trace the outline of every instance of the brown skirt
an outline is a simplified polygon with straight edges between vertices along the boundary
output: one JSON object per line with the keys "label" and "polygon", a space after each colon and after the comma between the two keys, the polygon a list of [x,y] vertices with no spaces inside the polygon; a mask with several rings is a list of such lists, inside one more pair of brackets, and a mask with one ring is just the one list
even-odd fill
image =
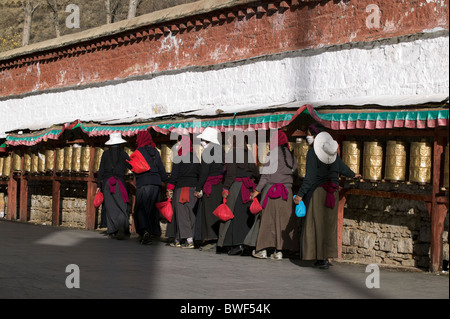
{"label": "brown skirt", "polygon": [[335,208],[329,208],[325,206],[326,192],[322,187],[317,187],[311,198],[305,218],[305,224],[302,236],[302,260],[323,260],[327,258],[334,258],[338,257],[337,240],[337,229],[338,211],[339,191],[335,192]]}
{"label": "brown skirt", "polygon": [[257,251],[268,248],[276,248],[277,250],[294,251],[298,251],[299,249],[298,220],[294,212],[294,206],[293,202],[292,189],[288,188],[289,194],[287,200],[283,200],[282,197],[275,199],[269,198],[266,206],[261,213],[261,221],[256,246]]}

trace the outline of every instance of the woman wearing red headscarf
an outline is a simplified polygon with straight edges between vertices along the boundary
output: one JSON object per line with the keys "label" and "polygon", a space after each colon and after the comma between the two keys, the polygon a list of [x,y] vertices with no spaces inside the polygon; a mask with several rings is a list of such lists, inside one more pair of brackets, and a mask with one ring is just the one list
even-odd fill
{"label": "woman wearing red headscarf", "polygon": [[193,150],[192,138],[188,135],[183,135],[178,147],[178,158],[174,158],[171,175],[167,185],[167,197],[173,197],[172,205],[173,207],[173,215],[172,220],[167,227],[166,236],[170,238],[174,238],[174,242],[170,246],[185,248],[194,248],[194,236],[196,216],[195,209],[198,199],[194,195],[195,187],[197,184],[200,171],[200,162]]}
{"label": "woman wearing red headscarf", "polygon": [[[298,251],[299,245],[297,223],[293,209],[293,201],[292,188],[295,174],[297,174],[297,161],[289,149],[287,136],[283,131],[279,131],[272,134],[269,145],[270,151],[267,156],[268,160],[264,165],[262,174],[256,189],[251,196],[251,200],[262,192],[261,201],[261,206],[264,208],[260,214],[260,226],[256,241],[256,250],[253,251],[252,256],[259,258],[267,258],[267,249],[276,249],[270,258],[276,260],[281,260],[283,255],[281,251]],[[270,166],[274,169],[274,173],[264,173],[264,169]]]}
{"label": "woman wearing red headscarf", "polygon": [[136,230],[141,237],[140,244],[152,244],[151,236],[161,236],[161,230],[159,220],[159,212],[154,203],[160,202],[160,198],[162,182],[167,182],[167,175],[159,153],[156,149],[149,131],[139,131],[137,139],[137,149],[143,156],[149,165],[151,169],[140,174],[135,173],[136,181],[136,201],[134,211],[134,218]]}

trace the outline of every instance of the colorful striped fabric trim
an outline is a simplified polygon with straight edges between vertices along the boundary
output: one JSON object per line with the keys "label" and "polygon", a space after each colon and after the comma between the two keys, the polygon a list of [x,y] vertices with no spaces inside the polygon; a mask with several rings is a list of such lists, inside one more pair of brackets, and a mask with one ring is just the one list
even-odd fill
{"label": "colorful striped fabric trim", "polygon": [[410,111],[393,111],[371,112],[353,112],[341,113],[337,112],[329,113],[320,113],[316,110],[312,109],[312,107],[308,107],[308,111],[313,118],[327,127],[334,130],[367,129],[371,130],[378,129],[394,129],[398,128],[417,129],[426,129],[440,127],[444,127],[449,125],[449,109]]}
{"label": "colorful striped fabric trim", "polygon": [[142,130],[152,129],[157,132],[167,134],[171,132],[200,133],[207,127],[213,127],[222,132],[233,129],[252,130],[260,130],[277,129],[287,126],[300,114],[307,115],[331,129],[336,130],[366,129],[370,130],[379,129],[408,128],[423,129],[449,126],[449,109],[436,109],[413,111],[384,111],[362,112],[357,110],[349,112],[333,112],[325,113],[319,109],[314,109],[312,105],[305,104],[296,111],[290,111],[259,115],[242,115],[230,117],[181,120],[123,125],[106,125],[91,123],[83,123],[79,120],[56,127],[51,128],[38,132],[27,134],[9,134],[6,138],[6,144],[10,146],[17,146],[21,145],[32,146],[50,139],[57,140],[65,130],[79,127],[84,132],[91,137],[108,135],[114,132],[120,132],[124,136],[133,136]]}
{"label": "colorful striped fabric trim", "polygon": [[93,137],[98,136],[105,136],[115,132],[119,132],[124,136],[132,136],[137,135],[139,131],[144,130],[151,129],[164,134],[168,134],[173,131],[181,131],[191,133],[200,133],[207,127],[213,127],[222,132],[232,129],[240,129],[244,130],[251,129],[257,130],[268,129],[277,129],[288,125],[294,117],[294,112],[287,112],[285,113],[253,116],[241,116],[229,118],[211,119],[199,119],[157,122],[125,125],[107,125],[88,123],[83,123],[79,120],[56,127],[42,131],[28,134],[9,134],[6,138],[6,143],[11,146],[20,146],[18,145],[32,146],[50,139],[58,139],[64,130],[78,128],[78,127],[89,136]]}

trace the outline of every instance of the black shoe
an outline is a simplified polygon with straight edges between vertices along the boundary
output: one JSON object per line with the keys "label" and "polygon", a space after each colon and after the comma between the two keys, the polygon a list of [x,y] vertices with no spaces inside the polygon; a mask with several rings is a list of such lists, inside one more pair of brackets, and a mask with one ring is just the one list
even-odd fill
{"label": "black shoe", "polygon": [[116,239],[121,240],[123,240],[125,235],[124,228],[121,227],[121,229],[120,227],[118,233],[117,231]]}
{"label": "black shoe", "polygon": [[140,243],[144,245],[148,245],[152,244],[152,240],[150,234],[147,232],[145,232]]}
{"label": "black shoe", "polygon": [[326,260],[318,260],[314,263],[314,267],[321,269],[328,269],[329,267],[329,263],[328,259],[324,259]]}
{"label": "black shoe", "polygon": [[228,253],[228,255],[241,255],[243,253],[244,249],[243,250],[243,245],[239,245],[237,246],[232,248]]}

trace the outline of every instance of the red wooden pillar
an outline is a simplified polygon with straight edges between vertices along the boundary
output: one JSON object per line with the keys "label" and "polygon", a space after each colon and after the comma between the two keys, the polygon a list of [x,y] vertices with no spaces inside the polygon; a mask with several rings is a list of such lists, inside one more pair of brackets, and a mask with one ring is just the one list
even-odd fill
{"label": "red wooden pillar", "polygon": [[[342,250],[343,230],[344,208],[346,201],[346,190],[341,188],[344,186],[345,182],[346,181],[342,180],[340,182],[340,186],[338,207],[337,234],[338,258],[342,258]],[[342,157],[342,153],[341,149],[343,140],[343,136],[339,134],[338,136],[332,137],[337,141],[339,145],[338,152],[338,156]]]}
{"label": "red wooden pillar", "polygon": [[343,227],[344,211],[344,207],[347,199],[345,190],[342,190],[339,194],[338,215],[337,235],[338,237],[337,241],[338,245],[338,258],[342,258],[342,251],[343,231]]}
{"label": "red wooden pillar", "polygon": [[53,178],[52,185],[52,226],[56,226],[60,225],[60,198],[61,193],[60,191],[61,181],[54,179]]}
{"label": "red wooden pillar", "polygon": [[8,182],[8,200],[7,209],[8,207],[7,214],[7,219],[12,220],[16,220],[17,210],[17,181],[16,181],[11,172]]}
{"label": "red wooden pillar", "polygon": [[[54,226],[58,226],[60,225],[61,193],[61,181],[56,179],[56,164],[57,158],[58,157],[54,156],[54,161],[53,165],[54,169],[52,175],[53,176],[52,181],[52,225]],[[53,148],[53,149],[56,155],[56,147]]]}
{"label": "red wooden pillar", "polygon": [[13,159],[12,153],[10,153],[11,159],[11,168],[9,173],[8,188],[8,194],[7,215],[7,219],[12,220],[16,220],[17,218],[17,181],[14,177],[13,171],[13,167],[12,163]]}
{"label": "red wooden pillar", "polygon": [[433,165],[432,188],[432,196],[431,203],[429,206],[431,222],[431,232],[430,255],[430,272],[438,272],[440,267],[442,264],[442,250],[443,242],[442,238],[444,221],[447,210],[445,204],[439,204],[437,200],[437,195],[440,189],[441,165],[442,155],[444,151],[445,143],[444,137],[435,135],[433,154]]}
{"label": "red wooden pillar", "polygon": [[28,179],[21,175],[20,180],[20,192],[19,217],[20,221],[25,222],[27,221],[28,217]]}
{"label": "red wooden pillar", "polygon": [[23,175],[24,173],[24,152],[21,152],[21,166],[20,185],[19,206],[19,220],[23,222],[26,222],[28,218],[28,211],[27,213],[28,207],[28,179]]}

